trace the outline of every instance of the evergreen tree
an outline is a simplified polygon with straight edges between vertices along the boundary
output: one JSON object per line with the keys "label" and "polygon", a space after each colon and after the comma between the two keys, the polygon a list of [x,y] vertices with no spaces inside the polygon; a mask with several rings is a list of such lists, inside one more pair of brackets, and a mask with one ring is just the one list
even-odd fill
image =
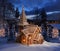
{"label": "evergreen tree", "polygon": [[[9,19],[8,17],[13,17],[15,13],[14,6],[12,3],[9,2],[9,0],[0,0],[0,11],[2,12],[0,14],[2,18],[1,19],[3,18],[2,22],[3,21],[3,26],[5,28],[5,31],[6,31],[6,36],[8,37],[8,41],[13,40],[14,37],[13,36],[14,35],[12,31],[13,28],[12,28],[12,25],[13,25],[12,21],[9,20],[6,20]],[[5,24],[8,24],[6,25],[6,28],[4,24],[4,22]],[[5,20],[7,23],[5,23]],[[1,14],[2,13],[2,14]],[[7,18],[7,19],[6,18]]]}
{"label": "evergreen tree", "polygon": [[40,9],[37,7],[35,7],[34,12],[35,16],[36,14],[35,19],[35,24],[40,25],[40,15],[39,17]]}
{"label": "evergreen tree", "polygon": [[47,19],[47,17],[44,7],[41,11],[41,15],[40,13],[41,17],[42,23],[46,23]]}
{"label": "evergreen tree", "polygon": [[19,12],[18,8],[16,8],[15,15],[16,18],[20,17],[19,16]]}
{"label": "evergreen tree", "polygon": [[46,36],[47,38],[47,17],[44,7],[41,11],[41,15],[40,13],[41,17],[41,19],[42,25],[41,23],[42,27],[43,31],[42,29],[43,33],[44,39],[47,40]]}
{"label": "evergreen tree", "polygon": [[34,14],[36,14],[36,16],[39,12],[39,11],[38,7],[35,7],[34,10]]}
{"label": "evergreen tree", "polygon": [[15,10],[14,9],[14,5],[12,3],[8,3],[7,7],[10,11],[14,12]]}

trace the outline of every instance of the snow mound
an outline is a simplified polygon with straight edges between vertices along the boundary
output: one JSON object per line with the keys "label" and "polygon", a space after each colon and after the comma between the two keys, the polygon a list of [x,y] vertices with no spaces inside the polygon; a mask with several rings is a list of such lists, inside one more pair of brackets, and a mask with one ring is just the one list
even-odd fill
{"label": "snow mound", "polygon": [[2,45],[0,45],[0,51],[60,51],[60,44],[58,43],[52,43],[44,41],[44,43],[42,44],[35,44],[27,46],[25,45],[13,43]]}
{"label": "snow mound", "polygon": [[60,46],[60,43],[53,43],[45,41],[44,42],[43,44],[33,44],[28,46],[33,46],[31,47],[35,46],[33,47],[40,46],[49,46],[47,47],[54,46]]}

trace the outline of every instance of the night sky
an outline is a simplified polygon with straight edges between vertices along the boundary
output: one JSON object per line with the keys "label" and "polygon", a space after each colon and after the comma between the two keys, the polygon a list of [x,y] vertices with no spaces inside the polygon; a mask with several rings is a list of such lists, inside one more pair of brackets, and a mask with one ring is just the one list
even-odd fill
{"label": "night sky", "polygon": [[17,6],[21,12],[21,8],[23,4],[25,8],[25,10],[30,10],[34,8],[34,7],[43,8],[43,7],[47,9],[45,10],[51,11],[55,10],[54,11],[60,10],[60,0],[10,0],[10,2],[11,2],[15,5],[15,9]]}

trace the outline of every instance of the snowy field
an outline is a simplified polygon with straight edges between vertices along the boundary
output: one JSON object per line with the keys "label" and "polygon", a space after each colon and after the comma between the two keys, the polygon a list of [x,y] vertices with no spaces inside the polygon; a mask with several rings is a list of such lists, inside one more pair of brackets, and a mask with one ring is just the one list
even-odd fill
{"label": "snowy field", "polygon": [[4,45],[0,44],[0,51],[60,51],[60,43],[53,43],[47,42],[45,41],[44,43],[40,45],[41,44],[36,45],[38,44],[27,46],[15,43],[11,43],[3,44]]}

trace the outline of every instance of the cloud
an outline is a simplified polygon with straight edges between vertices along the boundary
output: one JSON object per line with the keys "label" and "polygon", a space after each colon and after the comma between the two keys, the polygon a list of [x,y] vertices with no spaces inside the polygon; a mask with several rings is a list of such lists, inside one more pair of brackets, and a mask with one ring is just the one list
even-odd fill
{"label": "cloud", "polygon": [[[29,10],[35,7],[39,7],[40,9],[41,7],[46,7],[48,9],[49,7],[54,7],[53,9],[57,9],[57,7],[59,8],[59,4],[60,4],[59,2],[60,2],[60,0],[10,0],[10,2],[12,2],[15,5],[15,7],[19,7],[20,10],[23,4],[24,5],[25,9],[29,9]],[[57,6],[58,5],[58,6]],[[55,7],[56,7],[56,8]]]}
{"label": "cloud", "polygon": [[9,0],[16,5],[20,5],[18,6],[24,5],[26,7],[33,7],[38,6],[43,7],[41,6],[51,5],[52,2],[52,4],[56,2],[56,0]]}

